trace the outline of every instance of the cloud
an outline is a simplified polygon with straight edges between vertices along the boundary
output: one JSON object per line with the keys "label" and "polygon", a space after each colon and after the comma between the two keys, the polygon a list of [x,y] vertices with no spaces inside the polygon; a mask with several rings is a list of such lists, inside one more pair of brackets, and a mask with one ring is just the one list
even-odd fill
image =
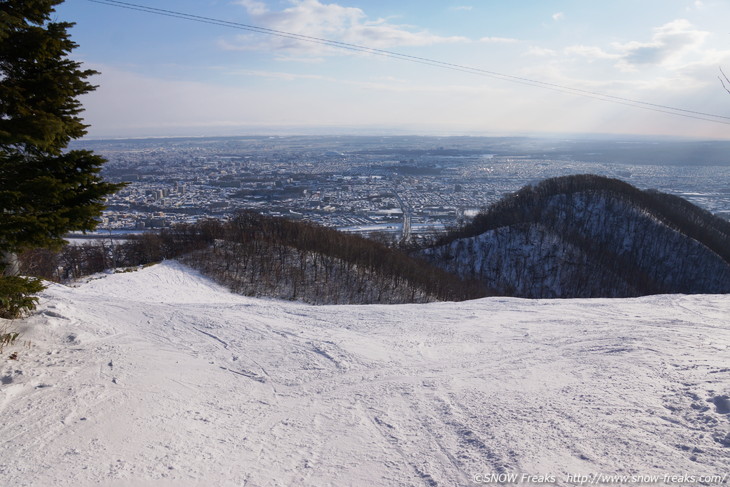
{"label": "cloud", "polygon": [[293,62],[305,64],[320,64],[325,62],[326,58],[321,56],[301,55],[295,55],[289,56],[278,54],[275,59],[279,61],[289,62]]}
{"label": "cloud", "polygon": [[268,7],[262,2],[255,0],[238,0],[232,3],[237,4],[244,6],[251,15],[263,15],[268,13]]}
{"label": "cloud", "polygon": [[578,56],[586,59],[590,62],[605,59],[620,59],[622,54],[609,53],[598,47],[592,46],[576,45],[574,46],[570,46],[564,49],[564,53],[569,56]]}
{"label": "cloud", "polygon": [[565,16],[566,15],[562,12],[557,12],[552,15],[552,19],[555,21],[559,21],[564,20]]}
{"label": "cloud", "polygon": [[[635,73],[653,68],[659,68],[665,71],[667,76],[673,80],[682,79],[681,83],[674,84],[688,86],[694,78],[695,85],[708,77],[706,68],[720,65],[730,59],[730,50],[719,50],[708,48],[705,43],[709,33],[697,28],[685,19],[678,19],[653,29],[650,41],[632,41],[621,43],[614,43],[607,47],[576,45],[564,48],[561,53],[569,60],[582,60],[592,63],[599,61],[613,61],[613,66],[626,73]],[[539,54],[538,49],[532,54]]]}
{"label": "cloud", "polygon": [[281,72],[258,70],[235,70],[230,73],[245,76],[260,77],[272,79],[277,79],[291,81],[304,79],[323,80],[331,80],[333,79],[320,75],[304,74]]}
{"label": "cloud", "polygon": [[692,4],[685,9],[688,11],[697,10],[701,10],[705,8],[705,3],[701,0],[694,0],[694,1],[690,3]]}
{"label": "cloud", "polygon": [[474,8],[471,6],[454,6],[450,8],[452,9],[450,10],[459,11],[470,11]]}
{"label": "cloud", "polygon": [[[397,46],[426,46],[436,44],[470,42],[467,38],[459,36],[441,36],[417,29],[412,26],[394,24],[385,19],[370,19],[362,9],[355,7],[347,7],[332,3],[323,3],[318,0],[290,0],[291,6],[279,11],[273,11],[257,0],[238,0],[236,3],[245,7],[250,17],[260,26],[294,34],[365,46],[380,49],[391,48]],[[269,37],[264,39],[260,36],[244,35],[236,37],[235,42],[225,41],[220,44],[224,49],[258,50],[271,49],[320,55],[346,52],[341,49],[292,38]]]}
{"label": "cloud", "polygon": [[709,34],[708,32],[698,30],[688,21],[684,19],[678,19],[654,29],[651,41],[647,42],[632,41],[624,44],[614,42],[613,47],[622,55],[617,65],[621,70],[631,71],[642,65],[660,65],[668,67],[679,62],[683,55],[700,48]]}
{"label": "cloud", "polygon": [[509,43],[516,43],[520,41],[517,39],[512,38],[494,37],[483,37],[479,39],[479,42],[490,43],[500,43],[504,44]]}
{"label": "cloud", "polygon": [[525,54],[525,55],[539,57],[548,57],[557,56],[557,52],[554,50],[537,46],[531,46]]}

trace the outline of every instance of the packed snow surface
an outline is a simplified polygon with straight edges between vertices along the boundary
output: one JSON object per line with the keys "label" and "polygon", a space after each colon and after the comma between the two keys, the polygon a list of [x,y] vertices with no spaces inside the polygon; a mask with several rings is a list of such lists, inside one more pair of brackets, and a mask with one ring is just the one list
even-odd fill
{"label": "packed snow surface", "polygon": [[0,354],[0,485],[31,486],[459,486],[478,485],[491,475],[518,474],[516,482],[530,483],[526,475],[543,476],[552,485],[577,485],[581,475],[702,476],[706,485],[718,484],[730,466],[730,295],[665,295],[637,299],[537,300],[490,298],[468,302],[419,305],[316,306],[235,296],[180,264],[169,262],[134,272],[104,275],[73,287],[53,284],[44,292],[36,315],[10,324],[23,333],[17,344]]}

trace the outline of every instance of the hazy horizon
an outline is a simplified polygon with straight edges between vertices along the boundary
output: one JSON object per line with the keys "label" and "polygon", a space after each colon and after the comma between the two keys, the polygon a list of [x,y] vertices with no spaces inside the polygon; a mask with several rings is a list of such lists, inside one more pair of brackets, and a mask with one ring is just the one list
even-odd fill
{"label": "hazy horizon", "polygon": [[[83,98],[90,137],[189,136],[227,136],[245,132],[331,133],[381,133],[391,130],[406,134],[469,135],[617,134],[721,140],[730,139],[730,97],[718,80],[720,66],[730,67],[727,26],[730,4],[708,0],[647,0],[639,3],[626,0],[599,4],[569,0],[510,3],[455,1],[385,2],[381,0],[240,0],[228,2],[198,2],[191,0],[148,0],[141,6],[198,16],[198,22],[139,10],[115,1],[68,0],[59,6],[53,19],[76,22],[70,33],[79,46],[71,57],[103,73],[92,80],[100,88]],[[251,32],[242,28],[267,29],[370,48],[365,52]],[[384,50],[409,59],[380,55]]]}
{"label": "hazy horizon", "polygon": [[416,131],[405,128],[387,127],[380,128],[370,127],[305,127],[271,126],[269,127],[240,127],[223,130],[208,131],[195,127],[190,127],[185,130],[170,132],[161,131],[156,133],[145,131],[116,134],[100,134],[90,133],[79,139],[78,142],[91,141],[160,139],[262,137],[408,137],[439,138],[519,138],[553,140],[585,140],[610,141],[633,140],[651,142],[730,142],[730,138],[713,138],[698,136],[616,133],[562,133],[538,132],[508,133],[453,132],[437,129]]}

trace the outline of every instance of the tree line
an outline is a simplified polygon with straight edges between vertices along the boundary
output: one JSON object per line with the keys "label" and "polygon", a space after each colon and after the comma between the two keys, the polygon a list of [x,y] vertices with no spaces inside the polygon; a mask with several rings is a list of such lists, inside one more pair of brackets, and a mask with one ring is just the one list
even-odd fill
{"label": "tree line", "polygon": [[577,175],[549,179],[534,185],[527,186],[495,203],[468,223],[416,249],[434,264],[465,277],[480,279],[496,293],[524,297],[620,297],[664,293],[699,293],[726,292],[730,287],[730,223],[679,197],[652,190],[640,190],[621,180],[591,175]]}
{"label": "tree line", "polygon": [[109,240],[79,245],[69,245],[58,251],[38,249],[21,254],[22,271],[26,274],[52,280],[66,280],[115,268],[140,266],[168,259],[177,259],[241,294],[299,300],[316,304],[355,303],[398,303],[472,299],[489,294],[484,286],[475,281],[465,281],[422,260],[378,242],[308,222],[266,216],[253,212],[240,212],[228,220],[205,220],[192,224],[181,224],[158,232],[132,236],[127,241],[115,243]]}
{"label": "tree line", "polygon": [[552,196],[562,194],[569,195],[577,193],[590,192],[608,194],[616,198],[627,201],[634,206],[647,212],[669,227],[701,243],[730,263],[730,222],[718,217],[680,197],[653,190],[641,190],[622,180],[589,174],[549,178],[535,185],[528,185],[498,201],[474,217],[472,221],[441,236],[430,242],[426,243],[424,247],[442,246],[458,239],[473,237],[497,228],[523,223],[547,222],[543,204],[546,199]]}

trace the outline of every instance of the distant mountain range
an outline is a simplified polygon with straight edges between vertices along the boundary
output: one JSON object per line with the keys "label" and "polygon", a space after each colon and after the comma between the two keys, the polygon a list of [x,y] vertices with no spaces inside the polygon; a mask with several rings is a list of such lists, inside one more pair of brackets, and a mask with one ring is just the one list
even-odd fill
{"label": "distant mountain range", "polygon": [[730,223],[678,197],[651,190],[642,191],[620,180],[592,175],[576,175],[550,179],[533,186],[528,186],[494,204],[464,227],[447,235],[418,253],[429,261],[464,278],[482,281],[494,294],[532,298],[623,297],[664,293],[730,293]]}

